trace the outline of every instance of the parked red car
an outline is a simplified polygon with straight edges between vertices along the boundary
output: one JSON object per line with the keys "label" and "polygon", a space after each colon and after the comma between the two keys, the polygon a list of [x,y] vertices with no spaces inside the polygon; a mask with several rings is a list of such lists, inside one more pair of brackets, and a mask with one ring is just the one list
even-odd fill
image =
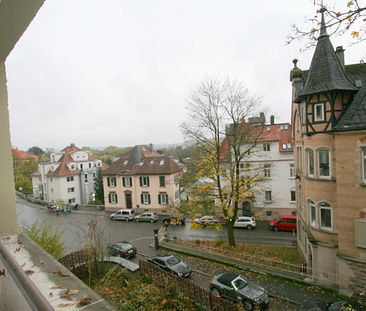
{"label": "parked red car", "polygon": [[271,230],[278,231],[296,231],[297,229],[297,216],[287,215],[282,215],[277,218],[278,219],[273,219],[269,221],[269,227]]}

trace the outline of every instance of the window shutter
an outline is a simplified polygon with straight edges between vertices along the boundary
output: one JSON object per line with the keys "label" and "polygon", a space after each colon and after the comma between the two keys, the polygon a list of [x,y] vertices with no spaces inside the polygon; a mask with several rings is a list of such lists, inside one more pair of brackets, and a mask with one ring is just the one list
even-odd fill
{"label": "window shutter", "polygon": [[168,199],[168,195],[166,193],[165,197],[166,195],[166,204],[168,204],[169,203]]}
{"label": "window shutter", "polygon": [[148,203],[151,204],[151,201],[150,194],[148,194]]}
{"label": "window shutter", "polygon": [[143,186],[142,181],[142,177],[140,176],[139,178],[141,188]]}
{"label": "window shutter", "polygon": [[111,194],[108,194],[108,198],[110,204],[111,202]]}
{"label": "window shutter", "polygon": [[123,188],[124,186],[125,188],[125,177],[122,177]]}
{"label": "window shutter", "polygon": [[141,204],[144,204],[143,195],[144,194],[139,195],[141,196]]}
{"label": "window shutter", "polygon": [[131,188],[132,186],[132,177],[127,177],[129,178],[130,186]]}
{"label": "window shutter", "polygon": [[110,177],[107,177],[107,184],[109,188],[110,186]]}
{"label": "window shutter", "polygon": [[158,204],[161,204],[161,194],[158,194]]}
{"label": "window shutter", "polygon": [[116,192],[115,197],[115,203],[118,203],[118,196]]}
{"label": "window shutter", "polygon": [[147,177],[147,185],[149,188],[149,177]]}

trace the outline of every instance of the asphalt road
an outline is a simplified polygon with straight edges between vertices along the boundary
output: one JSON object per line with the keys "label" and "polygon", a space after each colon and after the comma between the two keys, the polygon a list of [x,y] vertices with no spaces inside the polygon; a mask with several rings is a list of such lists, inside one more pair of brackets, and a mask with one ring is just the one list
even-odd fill
{"label": "asphalt road", "polygon": [[[98,225],[98,234],[103,238],[105,245],[115,242],[125,240],[132,242],[140,252],[152,256],[155,254],[155,250],[150,246],[154,243],[153,230],[158,229],[162,226],[161,220],[156,223],[137,223],[133,221],[128,222],[122,221],[110,221],[109,214],[102,212],[96,212],[85,210],[78,210],[68,215],[56,215],[48,213],[47,209],[19,199],[17,203],[17,215],[18,225],[30,227],[36,222],[46,223],[51,225],[52,229],[62,232],[62,237],[67,253],[80,249],[86,243],[90,223],[95,221]],[[266,225],[261,223],[256,230],[235,229],[235,233],[236,241],[240,241],[256,243],[273,244],[285,246],[290,246],[292,242],[295,238],[291,232],[276,232],[270,231]],[[184,226],[170,226],[168,229],[168,237],[182,239],[194,239],[208,240],[226,237],[226,227],[219,230],[208,228],[192,230],[189,222]]]}

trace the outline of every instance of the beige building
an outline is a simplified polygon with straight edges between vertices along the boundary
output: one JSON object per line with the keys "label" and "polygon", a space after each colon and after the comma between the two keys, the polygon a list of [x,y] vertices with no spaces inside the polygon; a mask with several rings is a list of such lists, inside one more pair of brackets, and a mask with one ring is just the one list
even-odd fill
{"label": "beige building", "polygon": [[159,212],[166,211],[168,207],[179,207],[179,181],[182,171],[174,159],[164,156],[153,150],[151,145],[137,145],[108,168],[102,171],[105,200],[105,207],[107,211],[115,211],[122,208],[134,209],[138,212],[149,211],[155,211]]}
{"label": "beige building", "polygon": [[366,287],[366,118],[366,64],[345,65],[342,46],[334,50],[326,31],[323,15],[322,26],[309,71],[301,71],[297,66],[297,60],[294,60],[294,67],[291,73],[293,96],[292,112],[293,134],[295,149],[297,205],[298,215],[298,246],[306,261],[308,278],[317,283],[337,288],[343,292],[361,293]]}

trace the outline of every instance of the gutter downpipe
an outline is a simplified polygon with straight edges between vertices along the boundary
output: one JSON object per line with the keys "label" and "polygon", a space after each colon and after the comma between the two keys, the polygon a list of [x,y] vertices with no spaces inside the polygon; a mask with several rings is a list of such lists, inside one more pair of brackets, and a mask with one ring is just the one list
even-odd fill
{"label": "gutter downpipe", "polygon": [[0,257],[3,261],[5,267],[5,271],[10,274],[14,281],[17,286],[22,293],[32,310],[37,311],[54,311],[54,309],[43,295],[30,279],[23,271],[19,265],[9,251],[0,240]]}

